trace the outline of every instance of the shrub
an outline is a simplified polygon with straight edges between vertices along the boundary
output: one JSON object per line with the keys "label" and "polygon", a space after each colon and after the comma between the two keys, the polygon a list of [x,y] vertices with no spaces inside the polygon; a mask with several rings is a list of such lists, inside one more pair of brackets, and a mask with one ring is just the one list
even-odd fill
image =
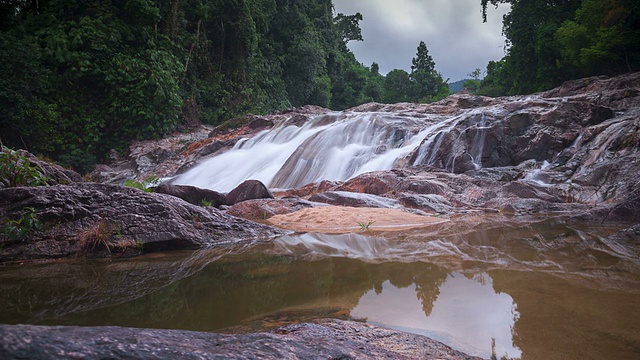
{"label": "shrub", "polygon": [[147,192],[153,192],[153,188],[149,188],[155,186],[159,184],[160,180],[157,176],[153,175],[147,177],[143,182],[139,182],[132,179],[129,179],[124,182],[124,186],[128,187],[132,187]]}
{"label": "shrub", "polygon": [[118,224],[105,222],[101,221],[83,230],[76,236],[79,243],[79,248],[77,252],[77,256],[86,256],[103,254],[114,255],[122,255],[126,253],[129,255],[136,255],[141,254],[144,250],[144,244],[140,241],[123,237]]}
{"label": "shrub", "polygon": [[42,228],[42,224],[37,217],[35,209],[31,207],[26,207],[22,215],[17,219],[7,219],[2,225],[0,232],[0,237],[4,240],[14,241],[23,240],[34,232],[39,230]]}
{"label": "shrub", "polygon": [[22,156],[15,151],[5,147],[2,147],[0,151],[0,184],[4,187],[36,186],[45,185],[47,178],[42,173],[38,167],[32,164],[26,157]]}

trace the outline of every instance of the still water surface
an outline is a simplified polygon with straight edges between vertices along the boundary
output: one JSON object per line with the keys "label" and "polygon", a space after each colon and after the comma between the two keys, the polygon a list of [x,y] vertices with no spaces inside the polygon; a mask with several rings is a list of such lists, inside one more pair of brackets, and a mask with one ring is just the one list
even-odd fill
{"label": "still water surface", "polygon": [[260,331],[292,322],[330,317],[362,320],[373,324],[429,336],[462,351],[487,358],[494,356],[512,359],[640,359],[640,265],[638,245],[613,241],[605,237],[618,229],[598,227],[575,229],[557,221],[532,219],[513,223],[497,218],[492,221],[468,222],[466,226],[416,231],[390,235],[362,234],[335,235],[301,234],[282,237],[269,244],[247,244],[224,249],[149,254],[136,259],[71,261],[34,265],[13,265],[0,268],[0,322],[75,325],[107,325],[231,332]]}

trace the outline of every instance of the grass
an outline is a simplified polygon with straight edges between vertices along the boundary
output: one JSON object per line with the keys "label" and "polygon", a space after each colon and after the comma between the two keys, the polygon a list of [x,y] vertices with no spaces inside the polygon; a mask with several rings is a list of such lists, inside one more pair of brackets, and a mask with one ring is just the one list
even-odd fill
{"label": "grass", "polygon": [[371,221],[367,222],[359,222],[357,223],[360,228],[360,231],[366,231],[370,230],[370,226],[374,223],[374,221]]}
{"label": "grass", "polygon": [[112,226],[110,226],[103,222],[98,222],[98,223],[88,228],[82,230],[78,235],[78,240],[80,244],[78,253],[82,255],[86,255],[96,253],[104,249],[111,255],[111,239],[113,232]]}
{"label": "grass", "polygon": [[98,254],[105,251],[110,257],[114,253],[121,254],[127,252],[127,250],[132,250],[136,253],[142,253],[144,244],[138,240],[126,239],[122,236],[118,225],[103,222],[99,222],[94,225],[81,231],[78,235],[79,247],[77,254],[79,256],[86,256]]}

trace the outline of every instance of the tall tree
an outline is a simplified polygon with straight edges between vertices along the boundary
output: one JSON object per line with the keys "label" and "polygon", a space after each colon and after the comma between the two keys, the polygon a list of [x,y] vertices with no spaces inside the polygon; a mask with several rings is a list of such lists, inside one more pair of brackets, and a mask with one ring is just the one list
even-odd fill
{"label": "tall tree", "polygon": [[412,60],[410,79],[413,84],[413,89],[412,100],[420,102],[430,102],[437,98],[439,94],[444,95],[448,94],[448,88],[445,92],[446,84],[439,72],[435,71],[435,63],[433,59],[429,54],[425,41],[421,41],[418,46],[416,56]]}

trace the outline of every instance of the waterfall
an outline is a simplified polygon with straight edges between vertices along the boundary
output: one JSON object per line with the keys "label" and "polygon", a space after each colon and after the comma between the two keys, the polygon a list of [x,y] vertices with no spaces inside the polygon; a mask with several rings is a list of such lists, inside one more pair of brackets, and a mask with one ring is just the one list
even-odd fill
{"label": "waterfall", "polygon": [[419,148],[415,159],[412,165],[428,165],[442,168],[454,172],[456,157],[459,152],[469,159],[476,170],[482,168],[482,159],[488,130],[486,113],[478,110],[472,110],[429,126],[427,134],[422,144]]}
{"label": "waterfall", "polygon": [[252,138],[240,141],[230,150],[202,162],[187,172],[173,179],[171,183],[197,186],[227,193],[246,179],[259,180],[271,188],[292,188],[323,180],[343,181],[368,171],[392,169],[397,160],[407,158],[433,130],[426,124],[437,120],[432,118],[418,118],[375,112],[373,113],[333,113],[316,117],[300,127],[287,121],[272,129],[263,131]]}

